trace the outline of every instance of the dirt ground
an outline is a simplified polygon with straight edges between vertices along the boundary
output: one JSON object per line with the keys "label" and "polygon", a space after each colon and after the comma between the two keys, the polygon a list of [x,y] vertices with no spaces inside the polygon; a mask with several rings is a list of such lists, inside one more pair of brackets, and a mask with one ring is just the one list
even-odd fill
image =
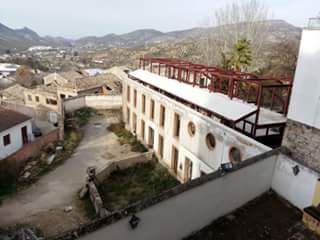
{"label": "dirt ground", "polygon": [[301,221],[302,219],[302,215],[301,211],[295,208],[272,192],[263,195],[255,200],[249,203],[232,213],[217,220],[190,236],[184,239],[185,240],[237,240],[316,240],[320,239],[306,228]]}
{"label": "dirt ground", "polygon": [[[32,225],[41,229],[46,236],[70,229],[88,220],[84,213],[84,204],[78,198],[78,192],[85,182],[86,174],[86,169],[90,166],[103,167],[107,162],[116,158],[120,158],[132,154],[129,145],[120,145],[116,136],[107,130],[108,125],[118,121],[116,115],[110,111],[93,118],[84,128],[84,136],[80,144],[70,159],[69,159],[62,165],[45,175],[37,182],[27,189],[8,199],[5,199],[0,207],[0,227],[4,227],[19,224],[23,224]],[[72,211],[67,213],[63,210],[68,206],[72,206]]]}

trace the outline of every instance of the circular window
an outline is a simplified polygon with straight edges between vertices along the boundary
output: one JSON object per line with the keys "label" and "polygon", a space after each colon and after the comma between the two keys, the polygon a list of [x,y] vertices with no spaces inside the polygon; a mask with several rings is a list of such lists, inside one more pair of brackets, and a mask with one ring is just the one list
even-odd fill
{"label": "circular window", "polygon": [[191,137],[193,137],[195,135],[196,129],[195,124],[193,122],[189,122],[188,125],[188,132]]}
{"label": "circular window", "polygon": [[206,137],[206,141],[207,147],[211,150],[213,150],[214,149],[216,145],[216,141],[214,136],[210,133],[208,133]]}
{"label": "circular window", "polygon": [[231,162],[234,164],[240,163],[242,159],[241,152],[238,148],[234,147],[231,147],[229,153],[229,157]]}

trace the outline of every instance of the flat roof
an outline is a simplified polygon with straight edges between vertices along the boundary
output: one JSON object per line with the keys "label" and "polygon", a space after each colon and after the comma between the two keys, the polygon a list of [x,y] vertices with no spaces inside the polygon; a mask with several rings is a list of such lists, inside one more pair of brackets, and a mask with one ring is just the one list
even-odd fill
{"label": "flat roof", "polygon": [[0,108],[0,132],[11,128],[19,124],[31,119],[31,117],[30,117],[19,112],[18,112],[1,107]]}
{"label": "flat roof", "polygon": [[173,79],[169,79],[165,77],[140,69],[134,71],[129,73],[129,75],[155,87],[165,91],[182,99],[219,115],[229,120],[235,121],[258,110],[256,105],[246,103],[239,99],[231,99],[227,96],[223,94],[219,93],[209,92],[199,88]]}

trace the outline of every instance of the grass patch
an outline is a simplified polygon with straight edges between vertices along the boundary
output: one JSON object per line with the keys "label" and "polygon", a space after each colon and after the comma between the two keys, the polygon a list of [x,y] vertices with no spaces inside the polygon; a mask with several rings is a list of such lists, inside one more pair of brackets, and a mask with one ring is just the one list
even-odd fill
{"label": "grass patch", "polygon": [[116,170],[106,179],[105,179],[98,189],[102,197],[104,204],[107,209],[112,211],[124,208],[130,204],[138,201],[158,194],[164,191],[174,187],[180,183],[173,177],[172,177],[166,169],[158,163],[154,161],[149,161],[151,162],[144,163],[122,170]]}
{"label": "grass patch", "polygon": [[83,107],[76,111],[75,111],[74,115],[76,123],[77,123],[80,127],[85,125],[89,122],[90,118],[96,115],[97,114],[96,110],[88,107]]}
{"label": "grass patch", "polygon": [[124,123],[117,123],[115,124],[111,124],[108,128],[108,130],[114,133],[118,136],[119,140],[119,143],[123,145],[124,144],[130,144],[131,146],[131,150],[134,152],[139,152],[143,153],[148,151],[148,149],[138,140],[136,136],[135,136],[129,131],[125,129],[125,127]]}

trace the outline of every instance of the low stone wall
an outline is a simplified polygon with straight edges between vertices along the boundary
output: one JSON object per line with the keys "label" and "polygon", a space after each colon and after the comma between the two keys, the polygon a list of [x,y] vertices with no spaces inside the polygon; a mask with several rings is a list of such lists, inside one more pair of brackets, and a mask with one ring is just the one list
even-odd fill
{"label": "low stone wall", "polygon": [[87,186],[89,194],[90,199],[94,207],[96,214],[101,218],[107,216],[108,214],[107,210],[104,207],[102,199],[94,182],[95,181],[91,181],[87,183]]}
{"label": "low stone wall", "polygon": [[143,163],[148,161],[152,159],[152,157],[153,151],[140,154],[142,153],[139,153],[129,157],[120,159],[116,159],[110,163],[109,163],[105,166],[99,169],[97,169],[96,179],[98,184],[100,183],[110,175],[114,170],[119,169],[125,169],[133,166],[138,163]]}
{"label": "low stone wall", "polygon": [[111,173],[117,169],[125,169],[133,166],[138,163],[142,163],[151,160],[152,156],[152,152],[148,152],[142,154],[140,153],[130,157],[125,158],[120,160],[116,160],[101,168],[96,174],[94,169],[94,173],[90,173],[90,167],[87,172],[88,173],[88,177],[86,186],[88,191],[91,202],[93,204],[96,214],[101,218],[107,216],[109,213],[104,207],[103,201],[99,193],[97,186],[103,182]]}
{"label": "low stone wall", "polygon": [[79,109],[83,107],[91,107],[91,108],[104,110],[105,109],[120,109],[122,105],[122,96],[120,95],[113,96],[111,95],[105,95],[107,96],[101,95],[93,95],[91,96],[79,96],[66,99],[65,99],[64,103],[65,111],[68,112],[72,112]]}

